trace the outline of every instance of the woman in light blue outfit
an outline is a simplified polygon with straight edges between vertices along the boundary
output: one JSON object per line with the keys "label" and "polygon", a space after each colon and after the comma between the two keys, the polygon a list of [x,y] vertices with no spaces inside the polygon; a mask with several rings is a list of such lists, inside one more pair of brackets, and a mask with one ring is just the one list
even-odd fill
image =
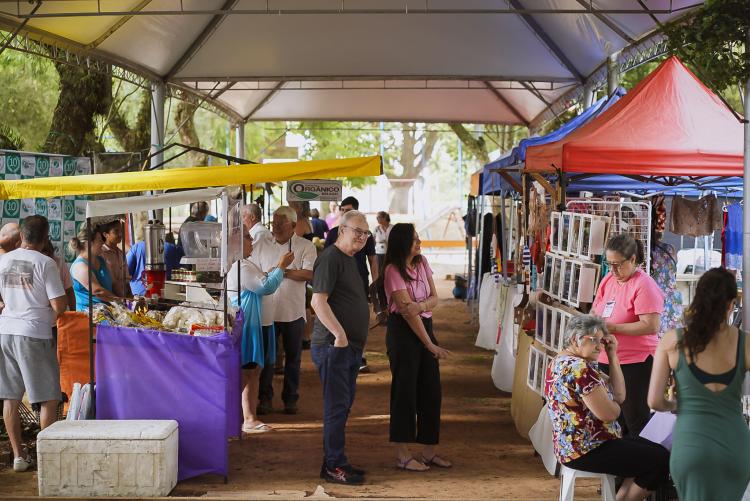
{"label": "woman in light blue outfit", "polygon": [[227,288],[229,297],[234,307],[238,306],[237,295],[239,279],[240,285],[239,304],[243,310],[244,322],[241,343],[241,361],[243,372],[242,408],[244,419],[242,429],[243,433],[262,433],[271,430],[266,424],[257,419],[256,412],[258,401],[259,382],[260,374],[266,360],[275,360],[275,334],[271,325],[264,333],[261,318],[261,296],[273,294],[283,281],[285,268],[293,262],[294,254],[289,252],[281,256],[277,267],[267,274],[247,259],[253,252],[252,239],[247,230],[243,228],[243,259],[232,266],[227,277]]}
{"label": "woman in light blue outfit", "polygon": [[[79,255],[72,264],[70,270],[73,281],[73,289],[76,301],[76,310],[85,312],[89,311],[89,266],[91,266],[92,273],[91,282],[91,297],[94,304],[112,301],[118,299],[113,292],[113,279],[101,254],[104,241],[103,233],[96,227],[89,231],[86,226],[82,226],[77,236],[70,241],[69,246]],[[91,241],[91,255],[89,255],[88,242]]]}

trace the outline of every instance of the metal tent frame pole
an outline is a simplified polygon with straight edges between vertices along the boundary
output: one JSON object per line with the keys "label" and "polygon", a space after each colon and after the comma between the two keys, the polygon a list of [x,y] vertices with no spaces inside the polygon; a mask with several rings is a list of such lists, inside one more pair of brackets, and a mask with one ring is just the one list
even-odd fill
{"label": "metal tent frame pole", "polygon": [[[743,263],[742,278],[743,302],[742,313],[742,328],[747,329],[750,324],[750,308],[745,307],[745,303],[750,297],[750,278],[747,273],[750,273],[750,218],[747,207],[750,202],[750,125],[746,119],[750,114],[750,79],[745,83],[744,94],[744,114],[745,118],[744,127],[744,155],[743,198],[744,202],[743,207],[743,255],[742,259]],[[747,43],[750,44],[750,32]]]}

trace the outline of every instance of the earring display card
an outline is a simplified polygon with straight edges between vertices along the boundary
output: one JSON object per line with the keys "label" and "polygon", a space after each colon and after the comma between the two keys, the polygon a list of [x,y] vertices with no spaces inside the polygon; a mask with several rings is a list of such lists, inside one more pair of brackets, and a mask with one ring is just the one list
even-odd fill
{"label": "earring display card", "polygon": [[560,293],[559,295],[562,301],[570,301],[570,292],[572,276],[572,272],[574,264],[574,262],[569,260],[565,260],[563,264],[563,272],[562,276]]}
{"label": "earring display card", "polygon": [[563,335],[570,315],[563,311],[559,311],[558,328],[556,332],[556,335],[553,339],[553,349],[559,353],[562,349],[562,345]]}
{"label": "earring display card", "polygon": [[552,271],[551,282],[550,284],[549,295],[556,299],[559,298],[560,284],[561,271],[563,260],[563,258],[558,256],[553,256]]}
{"label": "earring display card", "polygon": [[550,294],[552,281],[554,261],[554,255],[548,252],[545,256],[544,276],[543,283],[543,290],[548,294]]}
{"label": "earring display card", "polygon": [[532,346],[529,348],[528,375],[527,384],[533,391],[537,391],[536,388],[536,378],[537,356],[541,353]]}
{"label": "earring display card", "polygon": [[547,347],[551,349],[553,345],[552,342],[553,333],[555,332],[556,324],[556,318],[555,313],[556,309],[545,305],[545,323],[543,344]]}
{"label": "earring display card", "polygon": [[581,233],[580,250],[579,255],[585,259],[589,259],[591,255],[591,230],[593,219],[590,215],[584,214],[581,217]]}
{"label": "earring display card", "polygon": [[581,261],[572,261],[572,273],[571,280],[569,286],[569,302],[573,307],[578,307],[580,303],[579,299],[580,281],[580,276],[582,265]]}
{"label": "earring display card", "polygon": [[580,271],[580,278],[578,282],[578,294],[577,298],[579,303],[589,303],[593,302],[594,294],[596,290],[599,272],[599,265],[591,263],[582,263]]}
{"label": "earring display card", "polygon": [[549,358],[546,353],[540,353],[537,357],[537,363],[536,386],[536,390],[540,395],[544,396],[544,392],[546,380],[546,370]]}
{"label": "earring display card", "polygon": [[559,251],[558,239],[560,232],[560,212],[551,212],[551,223],[550,246],[552,251]]}
{"label": "earring display card", "polygon": [[572,213],[563,212],[561,215],[561,219],[560,230],[561,236],[559,240],[559,246],[561,252],[568,252],[569,246],[569,242],[570,232],[572,224]]}
{"label": "earring display card", "polygon": [[571,231],[569,239],[569,244],[568,253],[574,256],[578,256],[580,253],[581,229],[582,225],[582,218],[580,214],[573,213],[571,216],[572,218]]}
{"label": "earring display card", "polygon": [[536,319],[535,338],[538,342],[543,343],[544,341],[544,328],[545,312],[546,308],[545,304],[538,301],[536,311]]}

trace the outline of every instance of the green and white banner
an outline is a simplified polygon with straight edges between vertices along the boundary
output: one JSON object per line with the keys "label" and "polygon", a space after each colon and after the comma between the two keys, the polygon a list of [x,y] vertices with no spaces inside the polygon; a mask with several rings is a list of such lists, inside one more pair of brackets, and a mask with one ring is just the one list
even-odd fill
{"label": "green and white banner", "polygon": [[[1,225],[11,222],[21,223],[25,217],[37,214],[48,218],[50,225],[50,237],[58,255],[63,255],[68,263],[72,262],[76,257],[68,248],[67,244],[77,233],[81,225],[85,223],[85,208],[88,197],[84,196],[67,197],[47,199],[43,198],[0,201]],[[39,177],[69,176],[91,174],[91,160],[87,157],[70,157],[0,150],[0,178],[4,180],[32,179]]]}

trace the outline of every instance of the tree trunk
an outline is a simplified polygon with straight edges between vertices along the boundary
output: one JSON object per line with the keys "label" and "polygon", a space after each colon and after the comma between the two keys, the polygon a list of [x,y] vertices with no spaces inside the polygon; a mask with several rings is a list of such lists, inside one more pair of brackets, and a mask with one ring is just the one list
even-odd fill
{"label": "tree trunk", "polygon": [[[188,100],[188,96],[184,95],[178,102],[175,115],[175,124],[178,129],[178,133],[181,143],[187,145],[195,147],[200,147],[200,142],[195,125],[194,116],[197,106],[192,102]],[[205,166],[209,163],[207,155],[197,152],[192,151],[187,153],[188,160],[191,166]]]}
{"label": "tree trunk", "polygon": [[133,152],[148,150],[150,147],[150,123],[151,101],[149,92],[143,92],[137,117],[136,122],[132,127],[130,126],[119,108],[113,110],[108,124],[110,130],[124,151]]}
{"label": "tree trunk", "polygon": [[86,69],[62,63],[54,63],[60,78],[60,95],[54,112],[47,139],[43,147],[44,152],[76,156],[82,155],[89,151],[105,151],[95,133],[95,116],[107,114],[111,101],[112,81],[110,76]]}
{"label": "tree trunk", "polygon": [[460,123],[449,123],[450,128],[453,130],[463,145],[480,163],[483,166],[489,163],[489,155],[487,151],[485,141],[481,136],[477,138]]}
{"label": "tree trunk", "polygon": [[424,168],[428,165],[438,141],[438,134],[430,129],[418,130],[415,123],[411,130],[403,129],[403,140],[399,160],[401,168],[401,173],[396,173],[391,169],[385,173],[392,187],[389,207],[389,211],[396,213],[405,213],[408,209],[408,198],[409,190],[417,179]]}
{"label": "tree trunk", "polygon": [[410,191],[414,184],[414,182],[399,182],[393,183],[393,181],[390,185],[389,213],[394,214],[408,214],[409,202]]}

